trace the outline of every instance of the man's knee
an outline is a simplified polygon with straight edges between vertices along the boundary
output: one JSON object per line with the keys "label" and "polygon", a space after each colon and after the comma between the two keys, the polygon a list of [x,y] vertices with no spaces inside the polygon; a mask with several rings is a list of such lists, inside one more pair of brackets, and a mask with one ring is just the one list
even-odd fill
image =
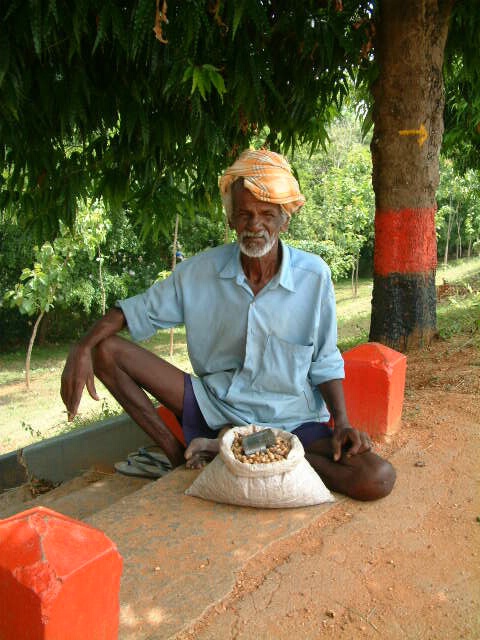
{"label": "man's knee", "polygon": [[393,466],[387,461],[375,455],[375,459],[369,464],[365,464],[359,469],[352,486],[352,490],[350,496],[358,500],[369,501],[379,499],[388,496],[393,488],[396,478],[396,472]]}
{"label": "man's knee", "polygon": [[99,342],[93,350],[92,353],[92,359],[94,372],[97,377],[101,378],[102,373],[111,369],[115,359],[118,347],[118,338],[115,336],[110,336]]}

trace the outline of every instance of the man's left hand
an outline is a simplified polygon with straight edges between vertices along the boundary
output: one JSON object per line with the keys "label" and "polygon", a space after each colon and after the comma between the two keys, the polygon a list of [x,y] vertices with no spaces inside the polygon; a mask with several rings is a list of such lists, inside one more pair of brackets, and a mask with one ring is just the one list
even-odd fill
{"label": "man's left hand", "polygon": [[351,444],[346,452],[347,457],[363,453],[371,450],[372,444],[369,435],[350,426],[344,426],[336,425],[334,428],[332,438],[333,456],[333,460],[336,461],[340,460],[342,453],[342,448],[347,445]]}

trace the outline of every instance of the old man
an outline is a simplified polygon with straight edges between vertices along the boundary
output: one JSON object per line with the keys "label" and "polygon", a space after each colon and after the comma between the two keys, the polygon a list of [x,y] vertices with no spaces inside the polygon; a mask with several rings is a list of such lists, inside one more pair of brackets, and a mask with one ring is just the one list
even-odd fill
{"label": "old man", "polygon": [[[199,467],[218,452],[218,435],[226,426],[252,424],[280,428],[296,434],[303,443],[307,458],[329,489],[363,500],[373,500],[389,494],[396,478],[392,465],[372,452],[368,436],[349,425],[341,383],[344,376],[343,361],[336,344],[337,334],[334,293],[329,268],[320,257],[289,247],[278,238],[288,229],[290,218],[306,202],[285,158],[273,152],[246,150],[220,179],[220,190],[230,227],[236,231],[237,242],[208,250],[179,264],[171,276],[143,293],[117,303],[70,352],[63,374],[61,394],[71,419],[76,415],[84,386],[93,398],[98,399],[93,381],[96,374],[131,417],[163,449],[174,466]],[[116,335],[126,326],[135,341],[152,336],[157,330],[182,325],[186,327],[187,344],[194,375],[190,375],[139,346]],[[178,416],[187,446],[186,450],[160,418],[146,391]],[[334,423],[333,431],[327,424],[331,415]]]}

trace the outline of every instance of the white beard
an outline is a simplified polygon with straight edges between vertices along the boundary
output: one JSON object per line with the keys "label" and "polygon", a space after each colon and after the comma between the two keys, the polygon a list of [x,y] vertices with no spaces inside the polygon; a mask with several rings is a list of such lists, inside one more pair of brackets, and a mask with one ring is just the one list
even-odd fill
{"label": "white beard", "polygon": [[[251,258],[259,258],[264,256],[269,253],[275,244],[277,239],[275,235],[271,236],[267,231],[257,233],[245,231],[238,234],[238,242],[242,253]],[[245,239],[250,237],[260,237],[265,239],[265,244],[262,246],[249,246],[245,243]]]}

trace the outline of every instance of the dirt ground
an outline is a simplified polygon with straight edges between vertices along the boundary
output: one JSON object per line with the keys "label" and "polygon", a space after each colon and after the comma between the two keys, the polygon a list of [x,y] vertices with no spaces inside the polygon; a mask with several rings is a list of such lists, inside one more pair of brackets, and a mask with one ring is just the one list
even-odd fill
{"label": "dirt ground", "polygon": [[480,638],[480,490],[479,481],[480,351],[474,340],[465,335],[445,342],[440,341],[428,350],[409,356],[403,426],[401,431],[376,447],[380,454],[387,455],[397,468],[398,480],[392,495],[378,503],[363,503],[347,500],[338,504],[319,522],[295,536],[276,543],[250,561],[239,576],[233,593],[205,613],[190,630],[176,636],[177,640],[312,639],[332,637],[341,640],[364,638],[455,640]]}
{"label": "dirt ground", "polygon": [[[343,498],[310,526],[269,546],[248,562],[237,576],[235,587],[222,601],[213,603],[195,623],[173,637],[177,640],[315,640],[323,638],[350,640],[359,638],[397,640],[474,640],[480,638],[480,438],[480,350],[477,336],[461,335],[447,341],[438,341],[430,349],[408,355],[407,383],[401,431],[376,444],[377,452],[389,458],[397,469],[397,483],[391,495],[380,502],[366,504]],[[150,640],[161,640],[165,635],[152,635]]]}

